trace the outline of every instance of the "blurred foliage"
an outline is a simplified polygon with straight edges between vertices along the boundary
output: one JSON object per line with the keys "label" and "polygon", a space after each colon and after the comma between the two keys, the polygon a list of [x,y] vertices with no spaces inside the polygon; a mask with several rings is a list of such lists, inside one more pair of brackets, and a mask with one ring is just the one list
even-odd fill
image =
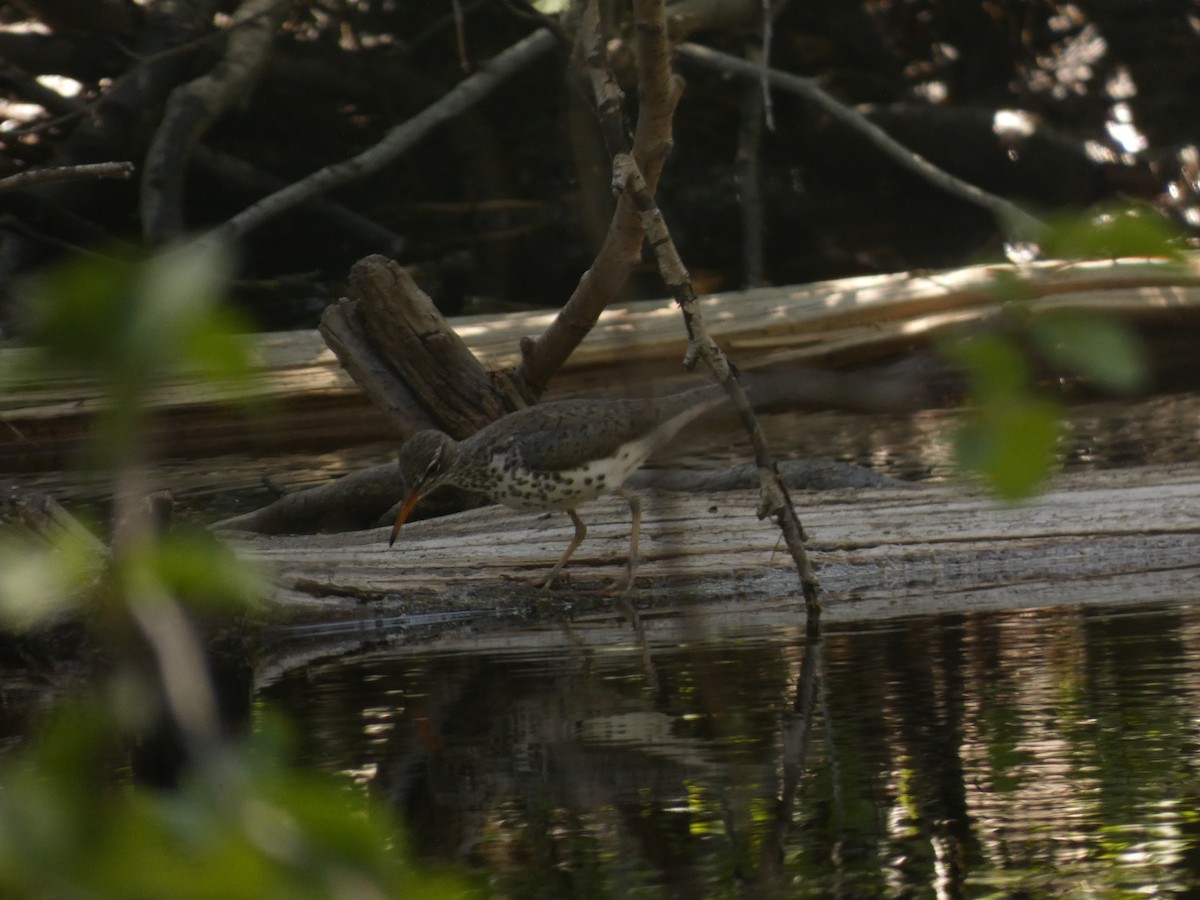
{"label": "blurred foliage", "polygon": [[1033,495],[1054,468],[1061,436],[1060,409],[1056,403],[1034,393],[1028,364],[1013,341],[1000,333],[961,338],[945,346],[946,355],[965,372],[970,388],[970,406],[961,420],[956,438],[956,455],[961,466],[981,476],[990,489],[1006,500],[1014,500]]}
{"label": "blurred foliage", "polygon": [[1184,241],[1177,228],[1160,213],[1148,206],[1130,205],[1105,207],[1085,214],[1063,213],[1050,218],[1048,231],[1039,238],[1043,256],[1052,259],[1114,259],[1124,257],[1149,257],[1182,260],[1184,253]]}
{"label": "blurred foliage", "polygon": [[454,898],[475,894],[466,880],[451,874],[415,870],[403,849],[403,840],[385,810],[373,807],[348,783],[288,767],[285,729],[275,721],[244,746],[229,748],[203,761],[176,791],[161,793],[114,783],[97,762],[118,750],[123,737],[102,705],[83,702],[64,706],[29,749],[0,768],[0,886],[5,897],[202,898],[354,898]]}
{"label": "blurred foliage", "polygon": [[1077,375],[1104,390],[1119,394],[1130,394],[1147,387],[1148,370],[1141,346],[1132,332],[1120,323],[1098,314],[1056,310],[1033,318],[1029,322],[1029,335],[1041,355],[1051,363]]}
{"label": "blurred foliage", "polygon": [[53,623],[78,610],[91,585],[97,583],[103,573],[104,559],[98,555],[96,545],[77,534],[64,534],[51,543],[36,537],[18,532],[6,533],[0,530],[0,627],[17,632],[23,632]]}
{"label": "blurred foliage", "polygon": [[[265,579],[208,534],[158,530],[145,497],[139,496],[145,401],[157,383],[184,371],[208,388],[236,388],[252,371],[237,326],[221,303],[230,268],[226,255],[212,242],[177,246],[145,259],[96,257],[70,263],[29,288],[25,298],[30,337],[41,344],[38,365],[84,373],[102,384],[107,401],[92,439],[96,459],[107,464],[113,479],[117,520],[111,552],[83,529],[61,528],[53,535],[0,531],[0,628],[16,634],[47,627],[70,616],[88,624],[108,674],[50,716],[27,747],[0,760],[0,896],[7,898],[322,898],[459,897],[476,893],[462,876],[415,870],[392,817],[348,783],[290,767],[283,726],[270,724],[246,742],[225,738],[215,718],[203,716],[216,698],[191,616],[237,615],[265,593]],[[189,758],[177,789],[159,792],[134,783],[121,758],[160,722],[177,727]]]}
{"label": "blurred foliage", "polygon": [[[1004,273],[996,277],[992,290],[1006,305],[1002,320],[988,331],[958,336],[942,343],[943,354],[966,374],[970,404],[961,421],[956,441],[958,463],[981,477],[991,490],[1006,500],[1016,501],[1034,494],[1057,467],[1063,433],[1061,404],[1036,386],[1039,374],[1076,379],[1094,388],[1116,394],[1132,394],[1147,387],[1149,368],[1137,336],[1120,322],[1100,314],[1064,309],[1033,313],[1027,308],[1031,293],[1019,274]],[[1056,217],[1040,240],[1040,253],[1053,259],[1085,259],[1131,257],[1181,259],[1180,238],[1160,215],[1144,208],[1132,207]]]}
{"label": "blurred foliage", "polygon": [[78,373],[96,380],[108,399],[91,444],[99,460],[113,464],[139,437],[146,393],[163,379],[186,372],[211,389],[228,390],[245,383],[251,371],[248,352],[241,336],[246,324],[221,302],[233,266],[226,250],[214,240],[178,244],[148,258],[132,252],[77,257],[29,284],[23,294],[23,331],[28,341],[39,348],[41,366]]}
{"label": "blurred foliage", "polygon": [[31,283],[22,298],[26,339],[41,348],[50,365],[81,372],[100,380],[115,397],[135,399],[147,389],[147,380],[184,370],[201,372],[207,382],[236,384],[249,376],[249,360],[237,336],[243,325],[221,302],[232,266],[227,251],[216,241],[196,241],[177,245],[144,259],[133,253],[79,256]]}
{"label": "blurred foliage", "polygon": [[121,549],[112,571],[112,584],[117,594],[150,596],[166,593],[182,601],[189,609],[238,612],[250,609],[269,587],[261,572],[238,559],[229,547],[203,532],[176,530],[164,535],[141,539]]}

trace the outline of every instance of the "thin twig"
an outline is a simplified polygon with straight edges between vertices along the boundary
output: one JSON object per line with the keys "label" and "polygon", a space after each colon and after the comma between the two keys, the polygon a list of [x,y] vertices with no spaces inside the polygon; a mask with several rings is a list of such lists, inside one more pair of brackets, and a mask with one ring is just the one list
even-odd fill
{"label": "thin twig", "polygon": [[824,693],[824,678],[823,639],[810,636],[805,643],[805,651],[790,714],[784,722],[781,737],[782,782],[778,806],[775,812],[773,839],[768,848],[771,853],[770,859],[777,859],[782,854],[793,827],[797,795],[808,764],[809,753],[818,712],[828,713],[820,699]]}
{"label": "thin twig", "polygon": [[1047,230],[1045,223],[1028,213],[1012,202],[983,190],[944,171],[897,141],[878,126],[836,100],[820,88],[815,80],[763,67],[731,55],[692,43],[682,43],[675,48],[682,59],[750,79],[761,79],[765,74],[771,85],[801,96],[820,107],[834,118],[861,134],[896,162],[947,192],[986,209],[993,215],[1006,238],[1012,241],[1034,241]]}
{"label": "thin twig", "polygon": [[[785,484],[773,460],[760,425],[743,388],[730,363],[707,330],[690,276],[680,257],[653,194],[632,156],[620,153],[614,160],[614,185],[634,199],[648,244],[654,250],[664,282],[668,285],[681,309],[689,341],[684,363],[689,368],[701,359],[727,392],[753,445],[760,483],[759,517],[773,516],[796,565],[806,606],[808,635],[820,634],[819,586],[804,547],[806,537]],[[680,83],[671,71],[666,38],[665,0],[634,0],[635,32],[646,37],[645,58],[639,58],[639,85],[642,97],[681,91]],[[650,58],[649,53],[662,53],[659,59]]]}
{"label": "thin twig", "polygon": [[742,229],[743,285],[748,288],[761,287],[765,282],[764,244],[765,214],[763,209],[760,159],[763,127],[770,93],[760,90],[758,84],[745,88],[740,108],[740,117],[734,165],[734,172]]}
{"label": "thin twig", "polygon": [[75,180],[102,178],[110,178],[128,180],[135,171],[135,163],[122,161],[35,169],[19,173],[0,180],[0,191],[17,190],[50,183]]}
{"label": "thin twig", "polygon": [[[289,182],[276,175],[265,171],[234,155],[200,144],[193,149],[193,161],[199,169],[214,175],[222,182],[239,186],[260,195],[285,188]],[[392,256],[400,254],[407,242],[405,237],[329,198],[316,197],[304,203],[306,208],[329,220],[330,225],[350,232],[377,252]]]}
{"label": "thin twig", "polygon": [[762,111],[766,128],[771,132],[775,133],[774,106],[769,87],[770,56],[773,37],[773,27],[775,16],[771,8],[771,0],[762,0],[762,38],[760,58],[758,62],[760,69],[760,84],[762,104]]}
{"label": "thin twig", "polygon": [[632,157],[622,153],[614,161],[614,185],[631,196],[639,212],[647,242],[655,252],[663,279],[671,290],[682,312],[688,336],[688,348],[683,362],[690,369],[701,359],[729,394],[752,444],[759,473],[760,497],[758,512],[760,518],[771,516],[779,527],[797,568],[808,615],[809,634],[818,633],[820,607],[818,598],[819,586],[804,547],[805,535],[786,486],[772,458],[764,435],[747,396],[730,363],[707,330],[690,277],[678,253],[662,215]]}
{"label": "thin twig", "polygon": [[470,74],[471,67],[466,48],[465,27],[465,17],[461,0],[451,0],[455,28],[456,46],[460,67],[464,74]]}

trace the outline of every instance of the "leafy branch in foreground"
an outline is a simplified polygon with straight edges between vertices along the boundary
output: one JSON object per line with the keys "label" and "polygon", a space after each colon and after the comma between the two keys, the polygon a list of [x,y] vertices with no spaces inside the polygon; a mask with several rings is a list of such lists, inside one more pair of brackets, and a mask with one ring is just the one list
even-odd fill
{"label": "leafy branch in foreground", "polygon": [[[941,343],[942,353],[965,373],[970,403],[959,424],[955,453],[962,467],[977,474],[999,497],[1014,501],[1034,494],[1058,465],[1064,432],[1062,403],[1036,385],[1040,371],[1071,378],[1101,391],[1127,396],[1144,388],[1149,380],[1149,365],[1137,336],[1125,325],[1103,315],[1064,308],[1033,314],[1026,306],[1031,293],[1019,276],[997,277],[993,290],[1008,304],[1000,320],[986,331],[958,335]],[[1040,250],[1054,259],[1141,257],[1180,259],[1176,235],[1158,215],[1140,208],[1105,210],[1090,216],[1073,215],[1057,218],[1041,239]]]}
{"label": "leafy branch in foreground", "polygon": [[[80,528],[0,528],[0,629],[19,638],[68,619],[84,624],[101,661],[95,683],[48,715],[27,746],[0,759],[0,894],[6,897],[185,898],[323,898],[452,897],[473,894],[472,885],[458,875],[416,869],[388,810],[372,804],[350,783],[290,767],[283,727],[269,722],[249,739],[233,738],[223,726],[197,620],[248,612],[265,589],[265,579],[204,532],[159,529],[145,494],[147,397],[157,383],[183,371],[212,388],[234,388],[249,378],[250,365],[234,319],[220,302],[231,265],[213,242],[182,245],[142,260],[91,258],[54,271],[27,292],[28,333],[40,346],[40,365],[85,375],[101,386],[105,400],[90,441],[90,459],[111,477],[115,504],[111,550]],[[148,734],[161,727],[179,736],[186,761],[172,790],[157,791],[136,782],[123,759]]]}

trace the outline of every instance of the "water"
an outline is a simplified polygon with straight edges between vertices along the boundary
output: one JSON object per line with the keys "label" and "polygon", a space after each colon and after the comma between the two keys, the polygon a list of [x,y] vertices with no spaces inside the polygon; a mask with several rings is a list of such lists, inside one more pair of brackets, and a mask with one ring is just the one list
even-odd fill
{"label": "water", "polygon": [[401,811],[421,852],[481,870],[496,897],[1194,897],[1200,884],[1200,606],[1058,609],[914,618],[830,627],[820,645],[805,646],[801,628],[741,630],[706,636],[698,622],[693,639],[668,645],[587,645],[566,626],[536,651],[466,644],[461,651],[379,650],[292,672],[261,692],[268,704],[285,709],[298,723],[305,762],[359,781]]}

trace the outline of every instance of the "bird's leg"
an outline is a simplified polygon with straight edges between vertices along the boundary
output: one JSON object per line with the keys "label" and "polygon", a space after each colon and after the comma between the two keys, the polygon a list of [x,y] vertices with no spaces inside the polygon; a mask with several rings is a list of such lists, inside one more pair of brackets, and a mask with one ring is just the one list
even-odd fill
{"label": "bird's leg", "polygon": [[615,588],[619,591],[629,591],[634,585],[634,580],[639,558],[639,540],[641,512],[641,500],[638,496],[621,491],[621,496],[628,502],[631,512],[631,524],[629,557],[625,576],[617,581]]}
{"label": "bird's leg", "polygon": [[560,573],[568,560],[586,537],[587,528],[574,509],[568,509],[567,511],[575,527],[575,533],[573,538],[566,550],[547,576],[539,585],[543,588],[549,588]]}

